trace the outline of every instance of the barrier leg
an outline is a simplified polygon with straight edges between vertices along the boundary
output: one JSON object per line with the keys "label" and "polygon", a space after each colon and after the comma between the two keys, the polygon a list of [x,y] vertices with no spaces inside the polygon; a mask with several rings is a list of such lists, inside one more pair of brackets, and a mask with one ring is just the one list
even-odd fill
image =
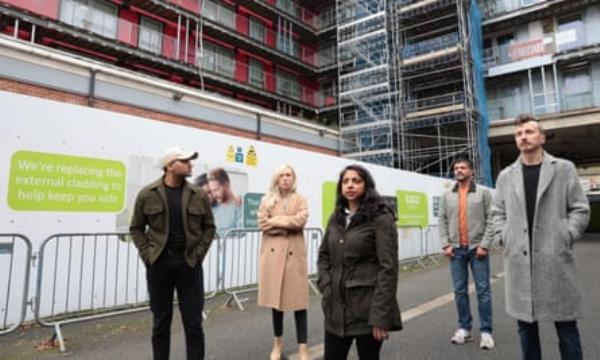
{"label": "barrier leg", "polygon": [[67,350],[66,349],[60,326],[60,323],[56,323],[54,326],[55,330],[55,335],[57,339],[59,344],[59,348],[61,352],[65,352]]}
{"label": "barrier leg", "polygon": [[321,294],[321,293],[318,289],[316,285],[314,284],[314,280],[310,279],[306,280],[308,281],[309,286],[315,294],[320,296]]}
{"label": "barrier leg", "polygon": [[225,304],[225,306],[229,306],[229,305],[233,299],[236,303],[241,312],[245,310],[237,294],[237,292],[232,292],[234,293],[231,293],[228,299]]}

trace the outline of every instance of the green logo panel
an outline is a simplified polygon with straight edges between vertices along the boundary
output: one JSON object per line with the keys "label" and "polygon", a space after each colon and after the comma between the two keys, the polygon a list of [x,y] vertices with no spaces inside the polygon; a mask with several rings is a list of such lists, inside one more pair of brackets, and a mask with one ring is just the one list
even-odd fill
{"label": "green logo panel", "polygon": [[262,193],[245,193],[243,201],[244,211],[244,228],[259,228],[257,214],[262,198],[265,195]]}
{"label": "green logo panel", "polygon": [[8,187],[8,204],[11,209],[23,211],[63,211],[86,212],[119,212],[125,204],[126,178],[126,166],[121,162],[117,161],[59,154],[25,151],[19,151],[12,154]]}
{"label": "green logo panel", "polygon": [[428,202],[427,193],[407,191],[397,191],[396,194],[398,210],[398,226],[415,226],[424,227],[428,226],[429,217],[428,214]]}
{"label": "green logo panel", "polygon": [[337,182],[325,181],[322,186],[322,222],[324,230],[327,226],[329,218],[333,212],[335,208]]}

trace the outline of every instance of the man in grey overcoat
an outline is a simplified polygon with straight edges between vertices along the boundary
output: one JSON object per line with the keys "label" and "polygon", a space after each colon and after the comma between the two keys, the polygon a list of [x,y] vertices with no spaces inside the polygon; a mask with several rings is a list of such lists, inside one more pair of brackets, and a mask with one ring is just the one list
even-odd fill
{"label": "man in grey overcoat", "polygon": [[581,316],[581,299],[577,282],[578,277],[573,243],[582,236],[589,221],[590,209],[573,162],[553,156],[543,150],[545,135],[538,121],[531,115],[520,115],[516,120],[515,142],[520,152],[519,158],[499,174],[496,184],[496,190],[492,206],[492,214],[497,238],[504,247],[504,260],[506,299],[506,312],[517,320],[523,359],[530,360],[541,359],[541,352],[538,325],[538,321],[554,321],[558,337],[561,358],[571,360],[582,359],[581,343],[576,320]]}

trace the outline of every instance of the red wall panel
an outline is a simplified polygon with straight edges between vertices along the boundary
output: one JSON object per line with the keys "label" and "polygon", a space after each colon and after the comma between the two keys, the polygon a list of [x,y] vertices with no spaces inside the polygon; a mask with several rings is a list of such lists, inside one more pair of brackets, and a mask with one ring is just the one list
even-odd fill
{"label": "red wall panel", "polygon": [[263,67],[265,78],[265,89],[268,91],[274,92],[275,90],[276,83],[275,82],[275,69],[273,64],[264,64],[264,69]]}
{"label": "red wall panel", "polygon": [[236,57],[236,65],[235,72],[234,76],[236,80],[240,82],[247,83],[248,81],[248,58],[245,54],[239,53],[237,53],[235,57]]}
{"label": "red wall panel", "polygon": [[200,1],[198,0],[168,0],[168,2],[179,6],[183,8],[198,14],[200,13]]}
{"label": "red wall panel", "polygon": [[8,4],[13,5],[18,8],[25,9],[52,19],[58,19],[59,0],[4,0],[1,2]]}
{"label": "red wall panel", "polygon": [[119,18],[118,35],[117,33],[118,40],[134,46],[138,46],[139,30],[139,14],[135,13],[129,9],[122,9],[119,13]]}

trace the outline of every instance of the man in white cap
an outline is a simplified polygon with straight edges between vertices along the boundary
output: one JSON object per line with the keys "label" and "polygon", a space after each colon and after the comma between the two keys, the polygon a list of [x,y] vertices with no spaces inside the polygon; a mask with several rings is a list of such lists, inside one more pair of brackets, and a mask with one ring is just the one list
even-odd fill
{"label": "man in white cap", "polygon": [[208,251],[216,230],[210,202],[205,192],[199,187],[185,180],[192,174],[192,161],[198,157],[198,153],[175,147],[167,150],[162,159],[163,176],[140,191],[136,199],[134,211],[130,226],[130,232],[141,257],[147,268],[147,281],[150,298],[150,305],[153,316],[152,346],[154,359],[168,359],[170,350],[170,332],[173,309],[174,290],[176,289],[186,338],[187,359],[204,359],[204,335],[202,327],[202,315],[204,299],[202,261]]}

